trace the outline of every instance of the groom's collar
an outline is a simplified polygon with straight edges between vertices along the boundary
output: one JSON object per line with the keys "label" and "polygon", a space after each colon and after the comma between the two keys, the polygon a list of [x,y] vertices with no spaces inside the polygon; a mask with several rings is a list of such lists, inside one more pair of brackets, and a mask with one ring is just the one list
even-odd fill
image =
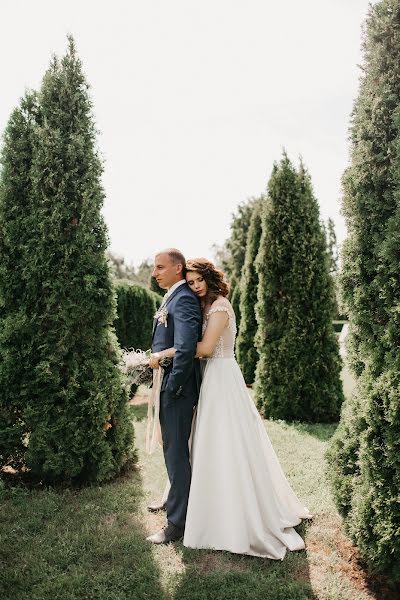
{"label": "groom's collar", "polygon": [[181,280],[175,284],[169,289],[167,293],[164,297],[162,304],[162,306],[167,306],[172,299],[176,296],[183,287],[183,284],[186,284],[186,280]]}
{"label": "groom's collar", "polygon": [[164,298],[166,302],[175,291],[178,287],[186,283],[186,280],[184,279],[177,281],[173,286],[170,287],[164,297]]}

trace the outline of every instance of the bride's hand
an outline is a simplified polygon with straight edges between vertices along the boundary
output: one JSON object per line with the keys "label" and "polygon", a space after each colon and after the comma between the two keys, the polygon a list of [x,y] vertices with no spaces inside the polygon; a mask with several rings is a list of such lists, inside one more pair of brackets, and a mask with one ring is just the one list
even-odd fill
{"label": "bride's hand", "polygon": [[159,368],[160,356],[158,353],[154,353],[150,355],[149,364],[150,368],[154,369],[158,369]]}

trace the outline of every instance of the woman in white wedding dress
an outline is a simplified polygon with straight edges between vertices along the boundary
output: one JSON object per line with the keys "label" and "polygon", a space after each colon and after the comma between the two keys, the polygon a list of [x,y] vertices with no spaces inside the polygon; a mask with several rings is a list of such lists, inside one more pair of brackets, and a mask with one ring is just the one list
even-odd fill
{"label": "woman in white wedding dress", "polygon": [[[227,298],[228,286],[223,280],[223,273],[205,259],[194,259],[187,262],[187,283],[200,298],[203,310],[203,337],[197,348],[197,356],[206,357],[192,445],[192,477],[183,544],[188,547],[221,550],[273,559],[283,559],[287,551],[302,550],[305,543],[293,527],[312,516],[292,490],[284,474],[259,414],[248,392],[244,379],[234,355],[236,325],[234,312]],[[163,357],[173,355],[175,349],[169,349],[158,354]]]}

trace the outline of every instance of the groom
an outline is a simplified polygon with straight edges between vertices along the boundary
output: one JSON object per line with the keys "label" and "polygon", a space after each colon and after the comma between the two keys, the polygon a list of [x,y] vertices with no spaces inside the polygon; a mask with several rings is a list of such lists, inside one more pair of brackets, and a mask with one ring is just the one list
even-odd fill
{"label": "groom", "polygon": [[168,290],[160,308],[156,314],[153,326],[152,352],[155,353],[173,347],[177,350],[171,365],[165,369],[160,396],[160,422],[162,434],[164,456],[171,488],[166,502],[167,524],[163,529],[147,538],[152,543],[163,544],[183,537],[191,478],[191,469],[188,443],[190,435],[194,408],[198,400],[201,380],[199,360],[195,358],[197,342],[201,339],[201,312],[199,300],[186,284],[185,275],[185,258],[179,250],[171,248],[156,254],[153,275],[160,287]]}

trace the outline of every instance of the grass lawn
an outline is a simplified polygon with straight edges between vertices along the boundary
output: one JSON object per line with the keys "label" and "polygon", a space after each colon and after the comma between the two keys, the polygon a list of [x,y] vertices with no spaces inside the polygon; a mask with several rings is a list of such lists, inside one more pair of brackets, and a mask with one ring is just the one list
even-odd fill
{"label": "grass lawn", "polygon": [[0,484],[0,600],[128,600],[301,600],[306,599],[329,600],[387,600],[394,597],[382,588],[379,592],[371,592],[364,572],[358,564],[356,550],[345,537],[326,482],[324,452],[335,427],[327,425],[288,425],[282,422],[267,422],[266,427],[286,473],[295,490],[314,515],[313,521],[304,523],[297,528],[306,541],[306,551],[289,553],[282,562],[209,551],[197,551],[184,548],[180,542],[155,548],[145,542],[145,536],[163,525],[163,515],[150,515],[145,508],[148,501],[158,498],[163,489],[166,479],[161,450],[149,457],[144,450],[145,426],[145,406],[131,406],[139,451],[139,463],[136,471],[111,484],[78,490],[29,488],[21,484]]}

